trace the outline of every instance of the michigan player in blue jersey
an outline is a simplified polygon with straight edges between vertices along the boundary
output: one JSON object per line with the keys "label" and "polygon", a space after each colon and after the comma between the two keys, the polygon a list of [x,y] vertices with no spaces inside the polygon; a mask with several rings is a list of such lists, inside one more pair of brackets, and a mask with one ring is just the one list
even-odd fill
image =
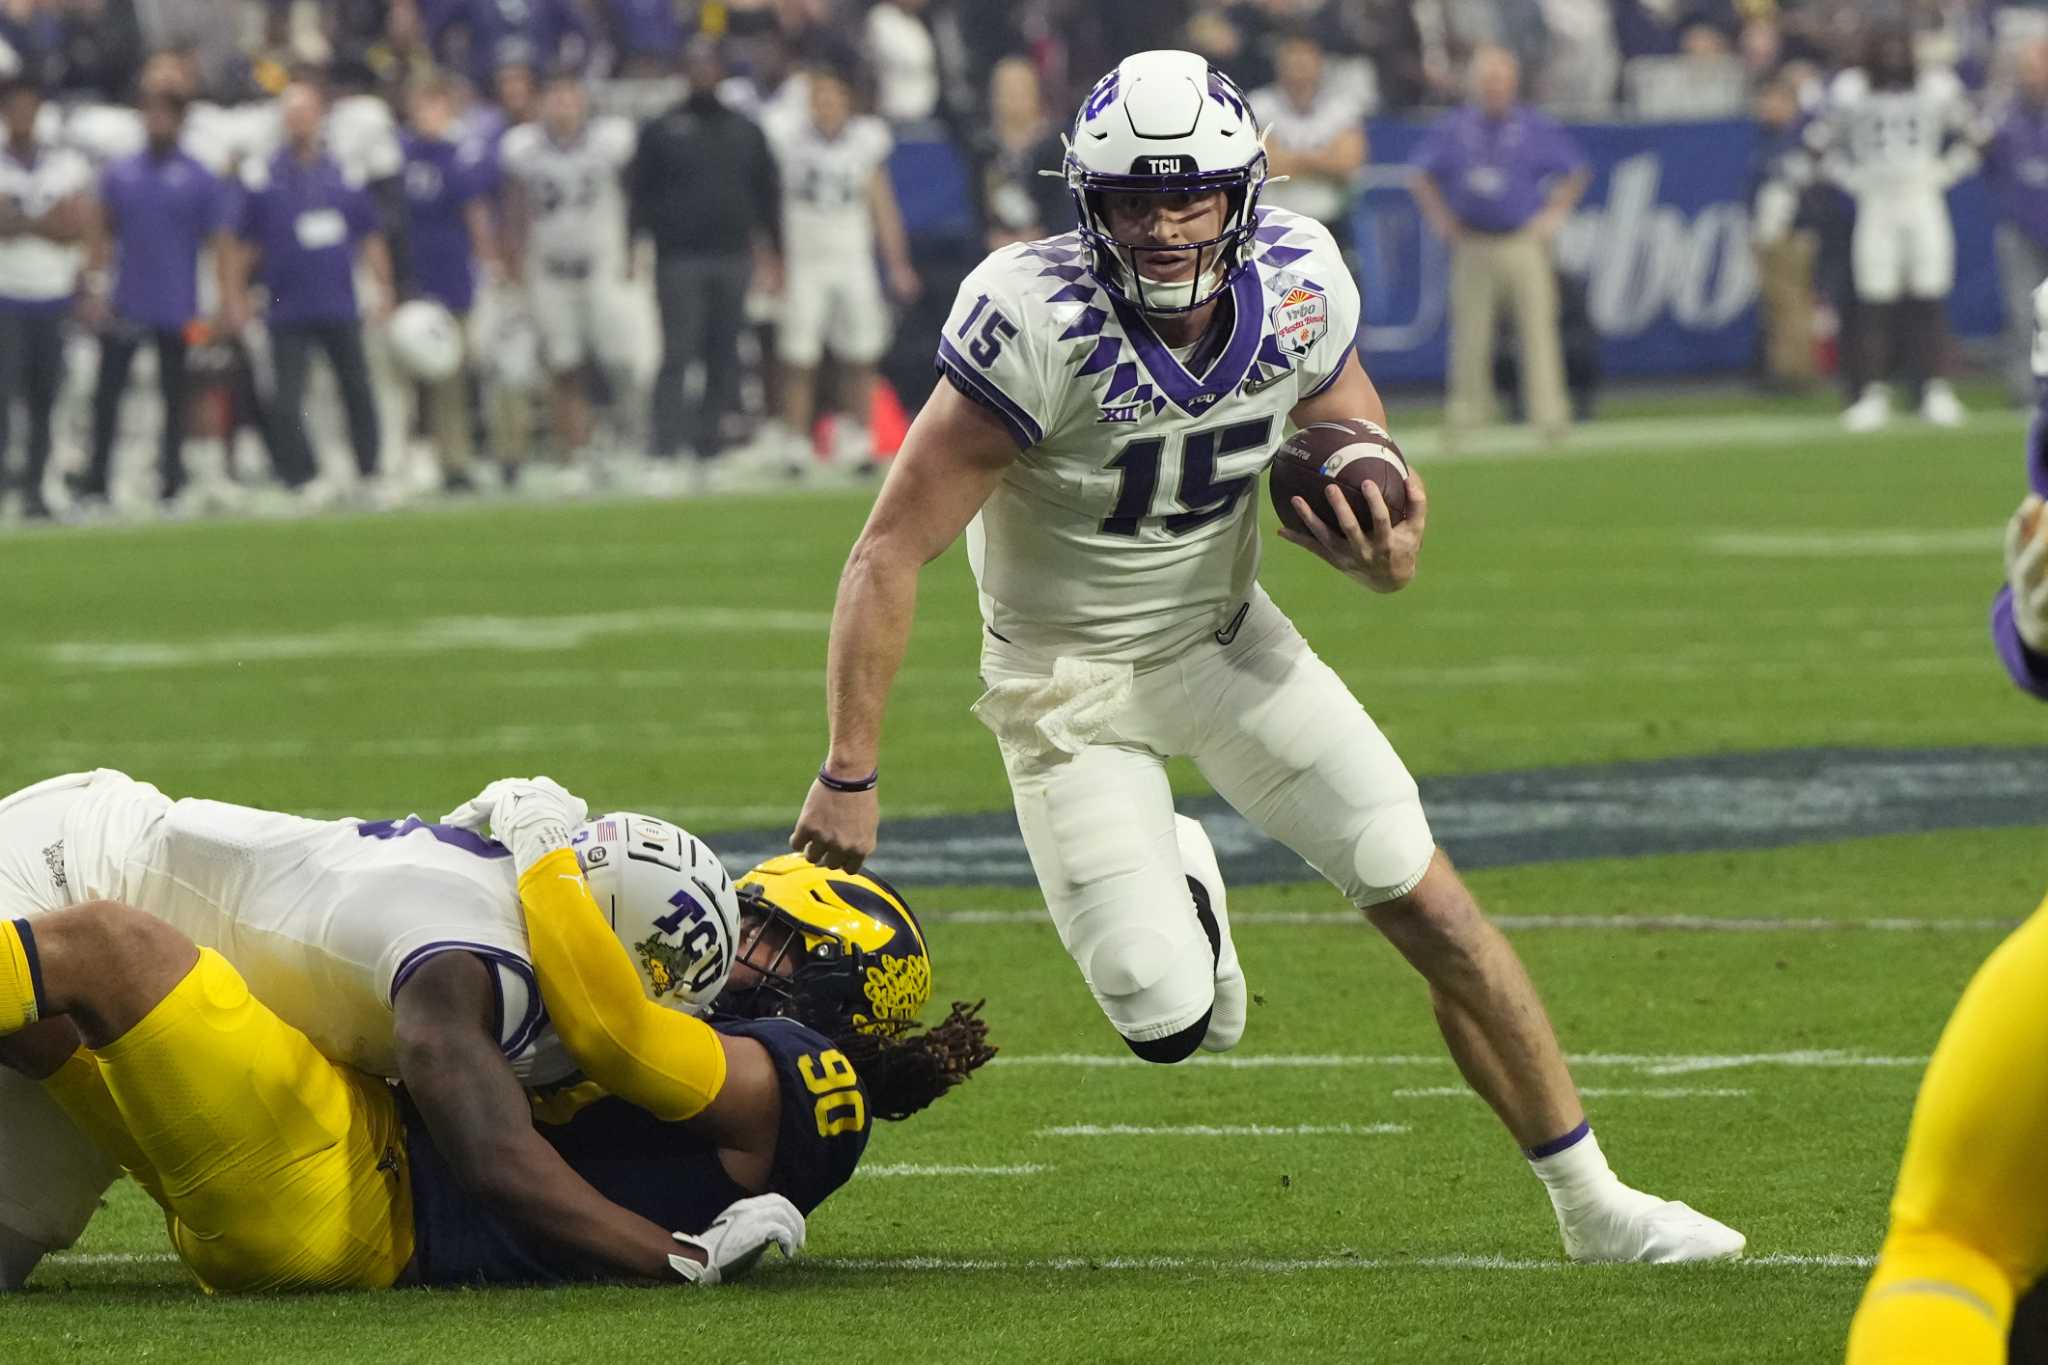
{"label": "michigan player in blue jersey", "polygon": [[[504,1143],[498,1151],[454,1152],[415,1101],[379,1080],[334,1063],[252,995],[236,969],[159,918],[113,902],[95,901],[0,925],[0,1063],[43,1081],[68,1114],[164,1207],[174,1246],[204,1288],[218,1292],[629,1278],[712,1284],[747,1270],[768,1247],[801,1248],[805,1215],[853,1174],[873,1120],[917,1113],[992,1056],[976,1007],[960,1006],[929,1031],[911,1021],[929,995],[929,961],[916,920],[897,894],[873,879],[781,877],[772,863],[747,882],[744,941],[729,992],[735,1014],[709,1023],[658,1006],[700,1067],[675,1073],[702,1100],[685,1120],[664,1122],[584,1082],[532,1099],[518,1084],[474,1085],[485,1058],[451,1047],[408,1074],[417,1088],[452,1089]],[[536,1118],[555,1163],[534,1162],[510,1139]],[[482,1190],[464,1165],[501,1157],[502,1171]],[[507,1201],[541,1217],[507,1218]],[[611,934],[585,892],[590,918]]]}
{"label": "michigan player in blue jersey", "polygon": [[[1849,1365],[1979,1365],[2048,1359],[2048,1307],[2038,1286],[2048,1271],[2048,1205],[2039,1170],[2048,1136],[2048,990],[2048,902],[1992,953],[1966,988],[1930,1060],[1915,1106],[1880,1257],[1850,1330]],[[1992,631],[1997,649],[2016,685],[2048,700],[2048,520],[2041,515],[2048,486],[2048,391],[2044,393],[2027,436],[2027,494],[2009,523],[2005,549],[2007,580],[1993,600]],[[2048,389],[2048,283],[2036,292],[2035,376]]]}

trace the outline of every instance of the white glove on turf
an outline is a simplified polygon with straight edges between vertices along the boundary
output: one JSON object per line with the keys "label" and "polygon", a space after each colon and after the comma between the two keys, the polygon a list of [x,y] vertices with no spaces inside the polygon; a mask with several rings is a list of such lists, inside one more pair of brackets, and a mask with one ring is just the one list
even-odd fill
{"label": "white glove on turf", "polygon": [[479,832],[485,830],[512,852],[518,873],[522,875],[544,855],[568,846],[574,830],[588,820],[588,804],[544,775],[528,779],[516,778],[498,779],[444,817],[443,823]]}
{"label": "white glove on turf", "polygon": [[2015,625],[2023,642],[2035,653],[2048,654],[2048,537],[2043,537],[2048,527],[2041,524],[2043,499],[2029,493],[2009,521],[2005,539],[2005,559],[2007,578],[2012,590],[2012,606]]}
{"label": "white glove on turf", "polygon": [[674,1241],[705,1253],[704,1263],[682,1255],[670,1255],[669,1262],[679,1276],[693,1284],[710,1286],[741,1278],[753,1269],[771,1244],[781,1249],[786,1258],[795,1256],[805,1245],[806,1225],[802,1214],[781,1194],[769,1194],[740,1200],[728,1206],[700,1237],[675,1232]]}

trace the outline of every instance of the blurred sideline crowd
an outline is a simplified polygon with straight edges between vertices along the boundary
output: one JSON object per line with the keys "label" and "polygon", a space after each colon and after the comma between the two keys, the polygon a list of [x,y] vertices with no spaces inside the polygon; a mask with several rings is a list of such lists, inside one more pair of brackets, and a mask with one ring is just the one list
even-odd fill
{"label": "blurred sideline crowd", "polygon": [[[1435,120],[1414,165],[1417,207],[1452,251],[1448,429],[1483,426],[1500,391],[1531,421],[1558,438],[1586,411],[1597,368],[1549,244],[1587,184],[1586,164],[1560,119],[1756,117],[1764,136],[1753,203],[1765,323],[1760,369],[1774,385],[1814,383],[1821,331],[1835,334],[1852,411],[1899,368],[1929,420],[1962,420],[1946,382],[1947,342],[1917,309],[1952,280],[1908,248],[1888,298],[1860,259],[1849,161],[1877,155],[1838,117],[1843,80],[1889,40],[1907,44],[1914,89],[1941,73],[1933,175],[1992,174],[2005,218],[1999,253],[2015,291],[2048,275],[2048,8],[1949,0],[827,0],[0,0],[0,516],[17,519],[385,505],[435,491],[638,489],[656,493],[869,473],[930,387],[930,345],[957,281],[984,251],[1071,227],[1059,136],[1086,85],[1126,53],[1169,44],[1198,50],[1252,91],[1276,177],[1264,199],[1326,221],[1348,243],[1374,115]],[[967,167],[971,225],[926,236],[907,226],[890,158],[900,144],[948,143]]]}

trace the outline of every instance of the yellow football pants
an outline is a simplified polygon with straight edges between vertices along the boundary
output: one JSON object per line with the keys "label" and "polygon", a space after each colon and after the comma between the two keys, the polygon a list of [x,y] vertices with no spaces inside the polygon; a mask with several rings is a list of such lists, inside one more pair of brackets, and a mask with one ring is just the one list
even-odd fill
{"label": "yellow football pants", "polygon": [[253,998],[239,973],[214,951],[203,948],[194,968],[138,1025],[91,1057],[77,1056],[45,1084],[73,1120],[132,1174],[164,1209],[173,1247],[207,1292],[387,1288],[397,1280],[413,1253],[412,1207],[402,1125],[388,1084],[329,1062],[306,1038]]}
{"label": "yellow football pants", "polygon": [[1852,1326],[1848,1349],[1849,1365],[1974,1365],[2003,1362],[2016,1296],[2048,1270],[2048,1193],[2044,1193],[2041,1154],[2048,1141],[2048,903],[2044,903],[1983,965],[1966,989],[1932,1057],[1916,1102],[1884,1247]]}

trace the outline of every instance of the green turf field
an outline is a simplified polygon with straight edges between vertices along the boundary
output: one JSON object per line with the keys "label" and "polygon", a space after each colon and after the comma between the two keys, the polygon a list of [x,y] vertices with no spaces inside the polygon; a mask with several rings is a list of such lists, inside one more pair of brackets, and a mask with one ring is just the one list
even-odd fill
{"label": "green turf field", "polygon": [[[1518,933],[1619,1173],[1747,1231],[1749,1262],[1678,1270],[1563,1267],[1542,1189],[1441,1052],[1419,982],[1320,886],[1247,886],[1232,894],[1239,946],[1259,999],[1244,1046],[1228,1060],[1160,1070],[1129,1062],[1044,923],[1025,890],[958,885],[910,888],[932,923],[941,995],[984,996],[1004,1060],[929,1113],[876,1135],[867,1172],[812,1218],[810,1254],[743,1287],[685,1301],[658,1291],[467,1292],[213,1303],[188,1289],[146,1200],[122,1187],[78,1248],[0,1310],[0,1361],[583,1360],[605,1351],[801,1360],[1812,1362],[1835,1357],[1875,1242],[1920,1064],[1970,969],[2048,881],[2037,828],[1910,835],[1804,847],[1493,868],[1471,878],[1490,908],[1542,921]],[[650,809],[707,832],[786,824],[823,749],[822,654],[835,577],[867,498],[842,492],[654,504],[492,505],[355,519],[0,535],[0,576],[15,625],[0,647],[0,791],[80,766],[116,765],[172,791],[335,815],[437,814],[495,775],[544,770],[603,805]],[[1433,512],[1421,579],[1399,598],[1372,598],[1275,539],[1264,581],[1424,775],[1794,747],[2024,745],[2048,737],[2048,714],[2008,686],[1984,632],[2002,525],[2019,493],[2018,419],[1986,413],[1959,439],[1903,424],[1881,438],[1844,439],[1819,415],[1706,403],[1627,416],[1565,455],[1427,461]],[[1007,798],[993,743],[970,716],[978,624],[958,551],[930,571],[884,754],[885,817],[1000,810]],[[1618,928],[1615,914],[1810,922],[1735,932]]]}

